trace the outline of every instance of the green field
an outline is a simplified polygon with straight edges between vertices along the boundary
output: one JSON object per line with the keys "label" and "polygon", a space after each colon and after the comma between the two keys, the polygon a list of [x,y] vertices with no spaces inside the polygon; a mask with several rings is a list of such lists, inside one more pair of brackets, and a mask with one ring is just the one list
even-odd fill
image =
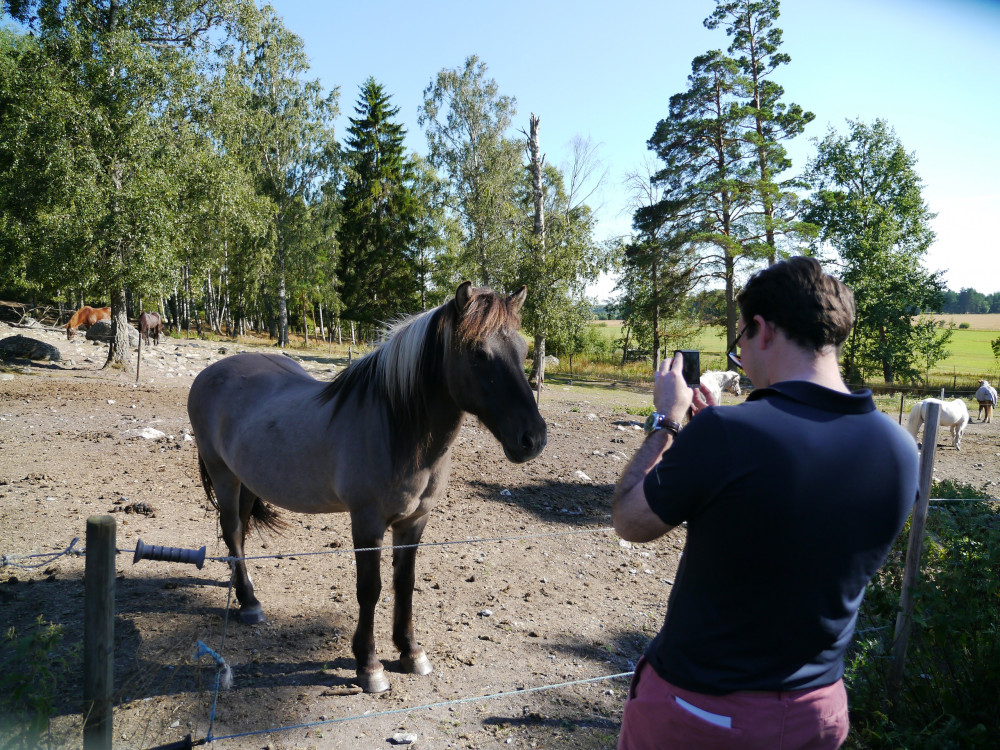
{"label": "green field", "polygon": [[[967,380],[985,378],[995,383],[1000,375],[1000,365],[993,354],[990,342],[1000,336],[1000,316],[994,315],[961,316],[961,322],[970,322],[970,328],[955,328],[949,346],[949,356],[929,372],[931,382],[945,381],[949,379]],[[693,340],[667,345],[679,348],[693,348],[701,351],[702,370],[725,369],[724,354],[727,343],[723,328],[718,326],[705,327]],[[621,321],[598,321],[593,324],[604,337],[614,340],[621,336]],[[630,366],[617,377],[627,377],[634,368],[641,378],[642,369],[649,370],[648,364],[635,363],[635,367]]]}

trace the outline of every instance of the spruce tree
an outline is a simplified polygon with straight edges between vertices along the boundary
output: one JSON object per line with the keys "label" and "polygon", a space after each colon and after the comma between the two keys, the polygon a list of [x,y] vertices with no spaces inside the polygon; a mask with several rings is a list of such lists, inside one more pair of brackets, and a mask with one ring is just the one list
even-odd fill
{"label": "spruce tree", "polygon": [[415,175],[404,148],[405,128],[394,119],[400,110],[390,105],[390,98],[379,83],[370,77],[363,85],[348,131],[344,156],[345,178],[342,187],[342,221],[338,234],[341,252],[338,275],[344,318],[367,324],[379,325],[399,313],[419,309],[418,269],[413,254],[417,239],[418,205],[414,192]]}

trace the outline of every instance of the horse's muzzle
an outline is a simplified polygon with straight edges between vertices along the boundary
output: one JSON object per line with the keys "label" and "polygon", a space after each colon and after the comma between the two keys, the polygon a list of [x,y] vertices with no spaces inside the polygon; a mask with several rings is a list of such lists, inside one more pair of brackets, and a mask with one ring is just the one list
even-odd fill
{"label": "horse's muzzle", "polygon": [[540,428],[534,428],[523,431],[515,445],[508,445],[506,441],[502,442],[505,455],[511,461],[515,463],[522,463],[537,457],[543,450],[547,442],[547,428],[544,421]]}

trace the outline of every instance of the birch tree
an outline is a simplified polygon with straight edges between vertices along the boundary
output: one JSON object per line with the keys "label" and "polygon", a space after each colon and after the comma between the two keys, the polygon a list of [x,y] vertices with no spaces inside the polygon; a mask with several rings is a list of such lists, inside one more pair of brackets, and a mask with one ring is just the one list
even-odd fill
{"label": "birch tree", "polygon": [[461,69],[442,69],[426,88],[418,122],[426,131],[429,162],[447,177],[450,188],[451,208],[458,215],[464,236],[464,247],[459,262],[459,272],[486,286],[498,286],[498,281],[511,278],[511,259],[515,257],[520,212],[516,201],[522,169],[520,144],[507,136],[516,112],[515,98],[500,94],[496,82],[487,76],[487,65],[471,55]]}
{"label": "birch tree", "polygon": [[[185,184],[184,161],[193,148],[202,145],[190,125],[201,109],[196,91],[200,76],[220,44],[225,44],[236,28],[257,12],[252,3],[241,0],[209,0],[191,5],[152,0],[139,6],[108,0],[24,0],[8,5],[10,16],[33,29],[48,76],[58,81],[59,98],[40,109],[53,119],[53,128],[22,130],[23,139],[5,145],[20,153],[32,152],[54,154],[61,167],[41,174],[32,224],[54,281],[71,286],[74,268],[89,268],[111,305],[114,336],[105,366],[131,370],[125,290],[153,287],[160,269],[171,263],[172,239],[179,231],[176,208]],[[67,174],[73,174],[69,185],[62,181]]]}

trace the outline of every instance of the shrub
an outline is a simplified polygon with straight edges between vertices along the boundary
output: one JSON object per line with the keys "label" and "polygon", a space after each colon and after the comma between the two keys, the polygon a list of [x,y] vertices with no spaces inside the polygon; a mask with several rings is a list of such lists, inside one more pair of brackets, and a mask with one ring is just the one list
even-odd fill
{"label": "shrub", "polygon": [[[849,654],[845,677],[851,696],[851,733],[846,748],[991,748],[1000,730],[1000,714],[987,696],[1000,695],[1000,607],[1000,518],[996,502],[964,502],[934,504],[929,511],[919,580],[916,585],[914,617],[902,686],[895,702],[890,701],[887,677],[891,662],[893,633],[902,580],[902,566],[909,534],[908,526],[898,538],[887,564],[869,586],[859,622],[858,637]],[[933,484],[930,496],[950,498],[985,498],[985,493],[968,484],[947,481]]]}
{"label": "shrub", "polygon": [[42,745],[41,738],[48,730],[49,722],[54,710],[60,677],[80,661],[80,645],[67,650],[61,647],[65,629],[62,625],[46,622],[39,616],[33,629],[20,637],[11,626],[0,641],[0,750],[13,750],[17,748],[36,748]]}

